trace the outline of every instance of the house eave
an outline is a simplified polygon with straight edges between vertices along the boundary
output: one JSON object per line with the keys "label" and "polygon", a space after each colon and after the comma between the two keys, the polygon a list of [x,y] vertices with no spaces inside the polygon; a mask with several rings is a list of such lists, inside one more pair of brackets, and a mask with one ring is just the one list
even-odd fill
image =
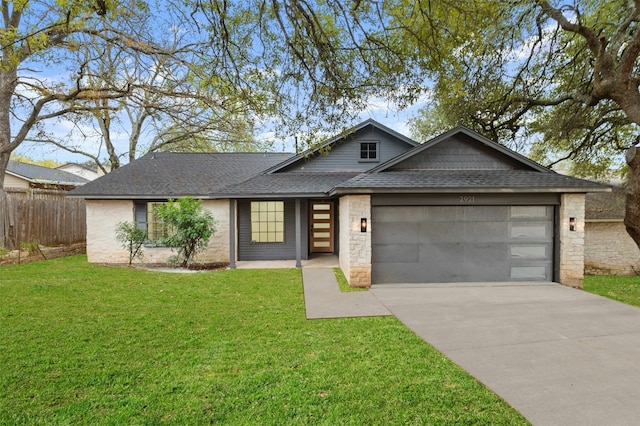
{"label": "house eave", "polygon": [[284,199],[307,198],[325,198],[329,196],[329,193],[321,193],[260,193],[238,194],[212,194],[211,196],[212,198],[237,199]]}
{"label": "house eave", "polygon": [[335,188],[328,195],[370,194],[392,193],[405,194],[451,193],[577,193],[600,192],[610,192],[611,188],[593,187],[584,188],[568,187],[536,187],[522,188],[516,187],[512,188],[498,187],[483,187],[479,188],[469,187],[440,187],[436,188],[412,187],[383,187],[379,188]]}
{"label": "house eave", "polygon": [[172,199],[188,197],[192,197],[198,199],[212,199],[214,198],[207,195],[181,194],[174,194],[170,195],[164,194],[147,194],[143,195],[135,194],[137,195],[128,194],[109,195],[99,194],[84,194],[80,195],[72,194],[65,195],[70,198],[77,198],[91,200],[151,200]]}

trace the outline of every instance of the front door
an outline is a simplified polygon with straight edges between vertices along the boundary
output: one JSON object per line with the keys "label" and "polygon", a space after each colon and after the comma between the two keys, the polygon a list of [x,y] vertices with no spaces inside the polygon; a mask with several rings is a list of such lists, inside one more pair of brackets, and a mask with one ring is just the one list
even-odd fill
{"label": "front door", "polygon": [[334,249],[334,234],[333,229],[334,203],[331,201],[313,202],[310,203],[310,211],[311,215],[310,222],[311,230],[310,249],[311,253],[333,253]]}

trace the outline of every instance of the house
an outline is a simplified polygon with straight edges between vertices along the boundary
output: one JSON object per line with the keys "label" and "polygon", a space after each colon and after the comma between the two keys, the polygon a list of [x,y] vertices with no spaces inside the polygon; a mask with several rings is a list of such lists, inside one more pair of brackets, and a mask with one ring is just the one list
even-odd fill
{"label": "house", "polygon": [[[91,263],[126,263],[128,254],[115,240],[116,223],[134,220],[147,229],[151,242],[165,231],[153,216],[153,204],[184,196],[200,198],[218,221],[217,232],[199,261],[228,262],[232,269],[237,260],[292,259],[299,267],[303,259],[327,253],[336,255],[350,285],[364,287],[381,283],[555,281],[572,286],[582,286],[585,207],[585,193],[611,190],[608,186],[555,173],[530,160],[466,128],[460,126],[422,145],[370,119],[324,142],[319,148],[297,155],[263,153],[153,153],[73,191],[70,196],[87,199],[87,252]],[[165,262],[170,253],[166,248],[148,246],[145,253],[147,263]]]}
{"label": "house", "polygon": [[100,169],[96,166],[90,166],[86,164],[74,163],[66,163],[59,166],[55,169],[67,172],[86,179],[89,181],[94,180],[106,174]]}
{"label": "house", "polygon": [[12,188],[27,189],[32,188],[53,189],[70,190],[85,184],[89,180],[62,170],[48,168],[46,167],[10,160],[4,178],[4,188]]}
{"label": "house", "polygon": [[623,188],[613,188],[613,192],[606,192],[590,193],[586,195],[586,208],[585,251],[584,255],[585,273],[597,275],[609,274],[624,275],[635,275],[640,274],[640,250],[627,232],[624,224],[625,208],[625,193]]}

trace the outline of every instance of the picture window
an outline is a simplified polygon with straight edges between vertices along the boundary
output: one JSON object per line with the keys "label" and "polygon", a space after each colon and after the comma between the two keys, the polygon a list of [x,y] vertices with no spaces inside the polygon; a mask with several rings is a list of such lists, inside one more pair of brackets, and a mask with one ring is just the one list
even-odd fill
{"label": "picture window", "polygon": [[284,242],[284,201],[253,201],[251,204],[251,238],[252,242],[261,243],[279,243]]}

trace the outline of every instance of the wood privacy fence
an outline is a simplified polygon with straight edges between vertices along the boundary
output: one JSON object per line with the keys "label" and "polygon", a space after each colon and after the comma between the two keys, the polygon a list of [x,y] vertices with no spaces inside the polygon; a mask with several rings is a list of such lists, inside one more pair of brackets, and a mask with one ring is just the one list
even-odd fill
{"label": "wood privacy fence", "polygon": [[21,245],[36,243],[47,246],[78,243],[86,240],[86,216],[85,201],[81,199],[67,198],[64,191],[39,189],[19,189],[5,188],[4,192],[0,188],[0,246],[10,250],[21,248]]}

